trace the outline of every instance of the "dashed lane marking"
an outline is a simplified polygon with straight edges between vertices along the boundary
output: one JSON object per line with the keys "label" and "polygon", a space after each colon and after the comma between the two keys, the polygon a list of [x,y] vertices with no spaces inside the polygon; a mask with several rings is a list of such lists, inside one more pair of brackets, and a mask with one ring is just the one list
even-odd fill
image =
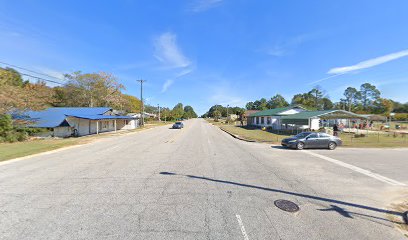
{"label": "dashed lane marking", "polygon": [[240,216],[240,215],[237,214],[236,217],[241,230],[242,234],[244,238],[244,240],[249,240],[249,238],[246,232],[245,227]]}

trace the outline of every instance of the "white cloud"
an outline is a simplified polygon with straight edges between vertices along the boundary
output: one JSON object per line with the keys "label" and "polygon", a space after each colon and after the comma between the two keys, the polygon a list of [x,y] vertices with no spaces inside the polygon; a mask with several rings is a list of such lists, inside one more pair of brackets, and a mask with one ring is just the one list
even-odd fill
{"label": "white cloud", "polygon": [[174,82],[174,80],[173,79],[169,79],[167,80],[166,80],[162,87],[162,93],[167,91],[167,90]]}
{"label": "white cloud", "polygon": [[278,42],[276,43],[271,47],[267,47],[265,52],[269,55],[279,57],[289,55],[293,53],[299,45],[303,44],[305,42],[313,39],[316,38],[316,34],[304,34],[293,37],[287,40]]}
{"label": "white cloud", "polygon": [[189,10],[192,12],[202,12],[218,6],[220,5],[220,3],[224,0],[197,0],[190,6]]}
{"label": "white cloud", "polygon": [[328,74],[343,74],[354,71],[373,67],[384,63],[398,59],[403,57],[408,56],[408,49],[399,52],[393,53],[379,57],[360,62],[354,65],[343,67],[339,67],[333,68],[328,71]]}
{"label": "white cloud", "polygon": [[174,83],[176,79],[180,78],[191,73],[194,70],[191,68],[186,68],[188,69],[184,69],[173,78],[171,79],[167,79],[163,85],[162,88],[162,93],[166,92],[170,86]]}
{"label": "white cloud", "polygon": [[190,66],[191,64],[190,60],[184,56],[180,49],[177,45],[177,39],[176,35],[170,32],[166,32],[161,35],[155,39],[154,43],[155,47],[155,52],[154,56],[160,61],[168,67],[173,68],[184,68]]}

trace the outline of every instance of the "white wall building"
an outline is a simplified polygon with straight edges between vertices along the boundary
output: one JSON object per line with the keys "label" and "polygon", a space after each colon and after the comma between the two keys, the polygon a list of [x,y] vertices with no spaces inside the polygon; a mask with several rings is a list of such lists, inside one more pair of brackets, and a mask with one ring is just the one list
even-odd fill
{"label": "white wall building", "polygon": [[30,111],[19,115],[18,117],[30,122],[30,127],[43,128],[50,130],[50,136],[58,137],[81,136],[105,132],[129,129],[135,129],[138,125],[138,121],[135,117],[129,116],[116,116],[111,108],[103,107],[88,108],[86,107],[64,107],[58,108],[49,108],[43,111]]}

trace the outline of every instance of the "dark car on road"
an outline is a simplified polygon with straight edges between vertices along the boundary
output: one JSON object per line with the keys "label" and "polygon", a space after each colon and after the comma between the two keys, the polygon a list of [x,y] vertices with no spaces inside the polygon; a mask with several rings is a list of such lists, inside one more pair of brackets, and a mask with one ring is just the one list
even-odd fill
{"label": "dark car on road", "polygon": [[333,150],[338,146],[339,146],[343,143],[339,137],[330,135],[325,133],[311,132],[302,132],[295,136],[290,138],[286,138],[282,140],[281,145],[286,147],[293,148],[300,150],[304,149],[305,148],[324,148],[328,149]]}
{"label": "dark car on road", "polygon": [[181,122],[175,122],[172,127],[174,129],[180,129],[184,127],[184,124]]}

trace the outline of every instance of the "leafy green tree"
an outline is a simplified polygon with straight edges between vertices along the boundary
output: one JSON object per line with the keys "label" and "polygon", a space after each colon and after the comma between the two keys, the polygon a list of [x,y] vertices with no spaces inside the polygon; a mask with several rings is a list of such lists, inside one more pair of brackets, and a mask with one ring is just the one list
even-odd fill
{"label": "leafy green tree", "polygon": [[197,116],[197,115],[194,110],[191,106],[185,106],[184,109],[184,113],[183,118],[189,119],[192,118],[196,118]]}
{"label": "leafy green tree", "polygon": [[289,104],[282,95],[278,94],[277,94],[271,98],[267,103],[267,108],[269,109],[285,107],[289,106]]}
{"label": "leafy green tree", "polygon": [[347,103],[348,111],[352,111],[354,107],[354,106],[358,105],[358,101],[361,97],[361,95],[359,91],[355,88],[351,87],[349,87],[344,91],[345,101]]}
{"label": "leafy green tree", "polygon": [[378,100],[380,97],[380,92],[375,86],[370,84],[371,83],[365,83],[361,85],[360,90],[361,99],[363,110],[367,112],[368,111],[369,111],[371,107],[373,107],[374,102]]}
{"label": "leafy green tree", "polygon": [[254,102],[248,102],[246,105],[246,109],[249,110],[256,110],[254,104]]}
{"label": "leafy green tree", "polygon": [[124,110],[129,113],[139,113],[141,109],[141,103],[140,99],[137,98],[133,96],[125,94],[122,94],[123,102],[123,110]]}
{"label": "leafy green tree", "polygon": [[321,99],[322,107],[323,110],[328,110],[333,109],[334,105],[332,101],[327,97],[325,97]]}
{"label": "leafy green tree", "polygon": [[215,110],[213,113],[214,120],[217,121],[218,121],[221,116],[221,112],[219,110]]}
{"label": "leafy green tree", "polygon": [[21,74],[17,71],[15,69],[6,67],[7,68],[1,68],[0,66],[0,86],[4,84],[13,86],[22,87],[28,83],[28,81],[24,81],[22,78]]}
{"label": "leafy green tree", "polygon": [[124,100],[120,91],[125,89],[125,87],[117,81],[117,80],[112,74],[103,72],[97,73],[86,73],[84,74],[79,71],[72,74],[67,74],[64,76],[68,79],[68,83],[64,87],[66,98],[65,106],[100,107],[105,107],[107,106],[120,108]]}
{"label": "leafy green tree", "polygon": [[324,94],[320,87],[318,86],[317,86],[307,93],[313,98],[314,106],[312,106],[316,108],[317,109],[323,109],[322,100]]}
{"label": "leafy green tree", "polygon": [[179,119],[183,117],[184,113],[183,104],[181,103],[179,103],[175,105],[171,112],[171,116],[175,119]]}

